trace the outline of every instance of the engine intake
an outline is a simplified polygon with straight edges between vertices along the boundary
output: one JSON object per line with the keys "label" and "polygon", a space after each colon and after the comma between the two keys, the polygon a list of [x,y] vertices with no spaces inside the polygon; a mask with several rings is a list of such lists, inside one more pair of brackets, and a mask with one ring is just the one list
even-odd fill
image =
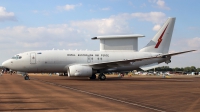
{"label": "engine intake", "polygon": [[69,66],[68,69],[68,76],[79,76],[88,77],[92,76],[93,71],[91,67],[90,66],[78,65],[71,65],[73,66]]}

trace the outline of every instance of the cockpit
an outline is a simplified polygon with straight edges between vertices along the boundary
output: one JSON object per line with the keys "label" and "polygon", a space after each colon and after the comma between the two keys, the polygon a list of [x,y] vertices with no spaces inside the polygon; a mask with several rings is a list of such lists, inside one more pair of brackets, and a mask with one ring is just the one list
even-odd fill
{"label": "cockpit", "polygon": [[11,58],[13,59],[21,59],[23,57],[19,55],[16,55]]}

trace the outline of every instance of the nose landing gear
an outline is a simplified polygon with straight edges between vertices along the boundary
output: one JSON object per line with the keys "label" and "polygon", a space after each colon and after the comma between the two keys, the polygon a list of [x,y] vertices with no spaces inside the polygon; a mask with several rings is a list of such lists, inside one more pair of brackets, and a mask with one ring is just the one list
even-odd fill
{"label": "nose landing gear", "polygon": [[28,74],[24,74],[23,77],[24,75],[24,80],[30,80],[30,79]]}

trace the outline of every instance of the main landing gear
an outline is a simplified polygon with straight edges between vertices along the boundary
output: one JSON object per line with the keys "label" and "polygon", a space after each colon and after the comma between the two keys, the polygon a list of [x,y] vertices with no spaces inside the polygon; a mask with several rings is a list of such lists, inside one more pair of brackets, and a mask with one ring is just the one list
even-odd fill
{"label": "main landing gear", "polygon": [[100,73],[98,77],[99,80],[105,80],[106,78],[106,76],[102,73]]}
{"label": "main landing gear", "polygon": [[[102,73],[101,72],[98,76],[98,79],[101,80],[105,80],[106,78],[106,76]],[[93,75],[89,78],[92,80],[96,79],[96,75],[95,74],[91,74]]]}
{"label": "main landing gear", "polygon": [[89,78],[92,80],[96,79],[96,75],[95,74],[91,74],[93,75]]}

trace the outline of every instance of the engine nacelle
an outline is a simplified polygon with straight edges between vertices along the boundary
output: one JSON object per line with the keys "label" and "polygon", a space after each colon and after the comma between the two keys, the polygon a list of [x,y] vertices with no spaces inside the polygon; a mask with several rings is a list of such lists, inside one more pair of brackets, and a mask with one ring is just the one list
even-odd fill
{"label": "engine nacelle", "polygon": [[68,76],[80,76],[87,77],[85,76],[89,77],[92,76],[93,71],[91,67],[90,66],[76,65],[71,65],[73,66],[69,66],[68,69]]}

